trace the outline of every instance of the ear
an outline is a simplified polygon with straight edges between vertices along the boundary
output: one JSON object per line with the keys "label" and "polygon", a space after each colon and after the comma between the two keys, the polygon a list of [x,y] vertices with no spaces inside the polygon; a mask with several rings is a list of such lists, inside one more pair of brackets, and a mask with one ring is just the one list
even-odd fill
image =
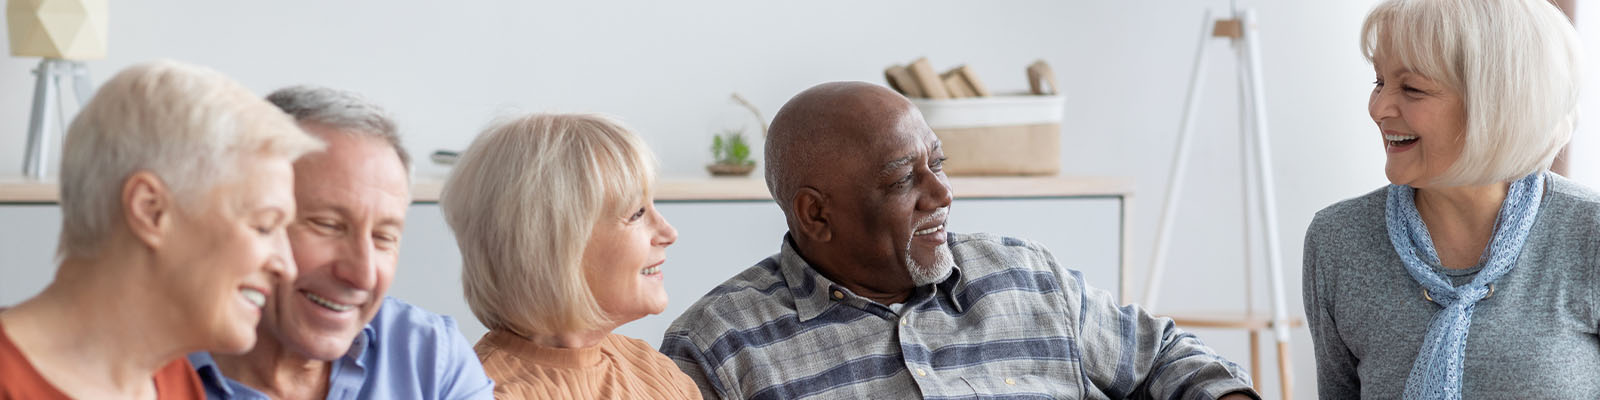
{"label": "ear", "polygon": [[159,247],[172,224],[172,215],[175,205],[169,189],[158,177],[147,171],[139,171],[130,176],[123,184],[120,199],[125,223],[136,239],[148,247]]}
{"label": "ear", "polygon": [[794,197],[791,207],[794,211],[800,233],[811,241],[820,242],[829,242],[832,236],[829,211],[827,207],[827,197],[819,191],[814,188],[808,186],[800,188]]}

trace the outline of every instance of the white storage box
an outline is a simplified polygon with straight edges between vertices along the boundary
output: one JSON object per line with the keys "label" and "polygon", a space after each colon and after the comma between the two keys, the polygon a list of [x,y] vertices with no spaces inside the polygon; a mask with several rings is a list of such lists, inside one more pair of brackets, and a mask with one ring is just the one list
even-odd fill
{"label": "white storage box", "polygon": [[912,98],[912,103],[918,107],[929,125],[941,140],[944,153],[949,159],[945,165],[946,175],[1054,175],[1059,172],[1060,158],[1060,132],[1065,102],[1065,96],[1007,95],[989,97],[940,100]]}

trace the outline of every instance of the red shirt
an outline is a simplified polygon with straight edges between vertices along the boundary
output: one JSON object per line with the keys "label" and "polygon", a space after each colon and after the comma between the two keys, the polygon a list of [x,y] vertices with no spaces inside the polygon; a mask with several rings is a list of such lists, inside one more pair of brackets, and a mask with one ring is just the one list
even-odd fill
{"label": "red shirt", "polygon": [[[71,399],[45,379],[24,356],[0,326],[0,400],[46,399],[51,400],[69,400]],[[205,395],[198,376],[186,358],[180,357],[156,372],[153,378],[156,388],[158,399],[205,399]]]}

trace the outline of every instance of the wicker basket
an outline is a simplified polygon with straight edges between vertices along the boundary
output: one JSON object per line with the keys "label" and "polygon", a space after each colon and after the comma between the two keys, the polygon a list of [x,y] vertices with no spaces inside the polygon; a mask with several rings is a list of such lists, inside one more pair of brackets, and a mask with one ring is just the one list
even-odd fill
{"label": "wicker basket", "polygon": [[1060,132],[1065,102],[1064,96],[1017,95],[943,100],[912,99],[942,143],[943,150],[949,159],[943,169],[949,175],[1056,175],[1060,170]]}

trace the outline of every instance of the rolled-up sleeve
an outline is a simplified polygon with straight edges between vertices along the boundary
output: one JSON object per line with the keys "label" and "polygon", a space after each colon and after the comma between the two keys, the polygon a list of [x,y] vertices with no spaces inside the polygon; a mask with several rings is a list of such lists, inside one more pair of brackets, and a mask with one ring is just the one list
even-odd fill
{"label": "rolled-up sleeve", "polygon": [[1157,317],[1134,305],[1120,305],[1109,292],[1087,286],[1080,272],[1064,269],[1055,264],[1055,259],[1042,246],[1037,249],[1044,252],[1066,285],[1073,286],[1063,292],[1070,304],[1076,304],[1076,317],[1080,320],[1078,334],[1082,343],[1084,373],[1092,384],[1111,398],[1146,398],[1215,399],[1231,393],[1242,393],[1258,399],[1247,372],[1235,364],[1221,357],[1194,335],[1178,328],[1170,318]]}

